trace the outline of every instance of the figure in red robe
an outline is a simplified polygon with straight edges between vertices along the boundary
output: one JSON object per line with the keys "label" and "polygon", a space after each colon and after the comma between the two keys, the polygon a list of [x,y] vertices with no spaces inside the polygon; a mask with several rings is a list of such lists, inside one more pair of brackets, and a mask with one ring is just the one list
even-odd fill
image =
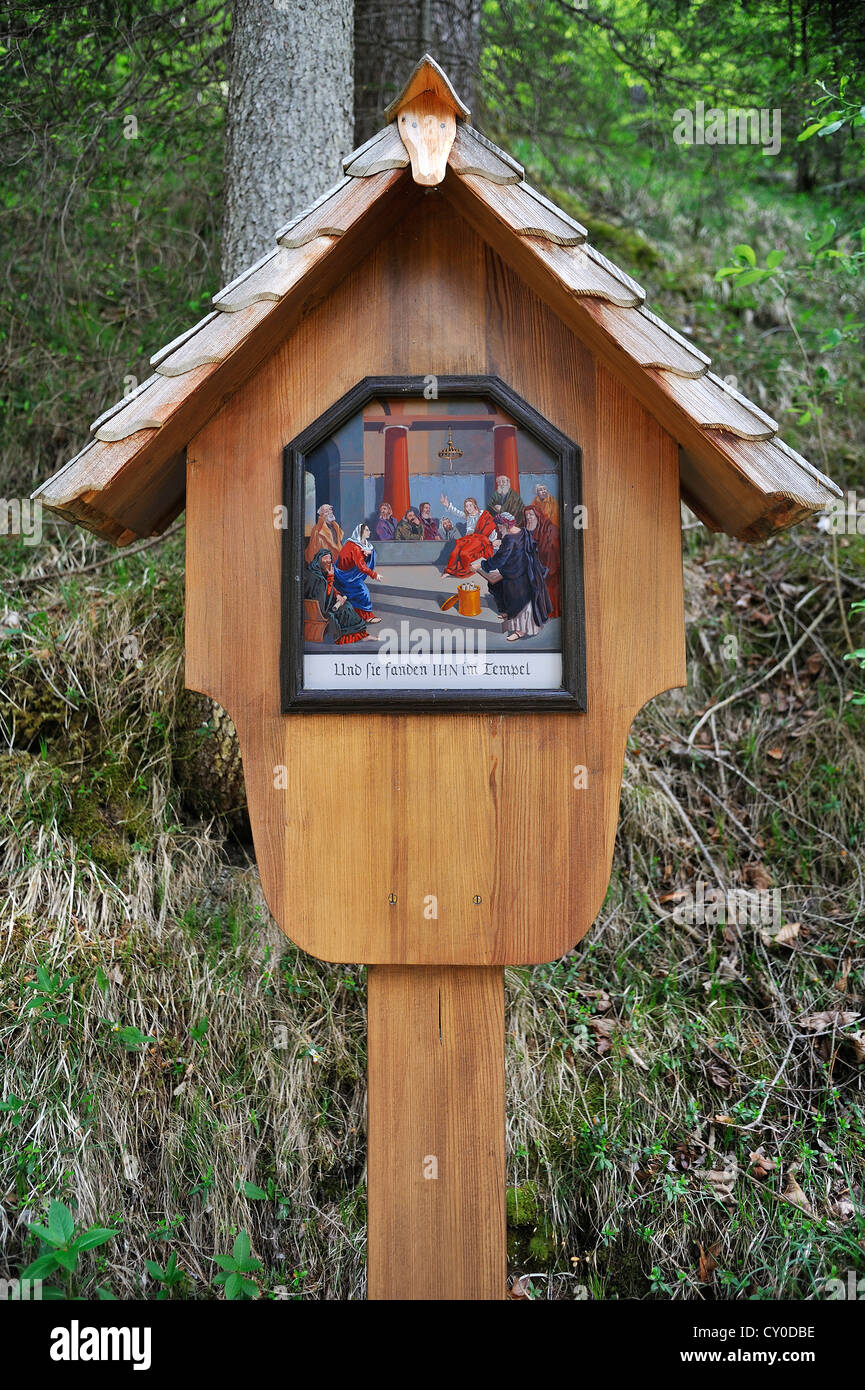
{"label": "figure in red robe", "polygon": [[478,560],[491,558],[494,550],[492,538],[496,533],[495,521],[487,510],[480,511],[475,499],[469,496],[464,503],[467,528],[470,528],[469,533],[457,539],[451,552],[444,573],[459,578],[469,577],[473,574],[472,563]]}
{"label": "figure in red robe", "polygon": [[561,613],[560,586],[560,535],[558,526],[551,521],[548,514],[539,507],[537,502],[525,507],[525,527],[536,543],[541,562],[547,568],[546,584],[552,609],[550,617],[559,617]]}

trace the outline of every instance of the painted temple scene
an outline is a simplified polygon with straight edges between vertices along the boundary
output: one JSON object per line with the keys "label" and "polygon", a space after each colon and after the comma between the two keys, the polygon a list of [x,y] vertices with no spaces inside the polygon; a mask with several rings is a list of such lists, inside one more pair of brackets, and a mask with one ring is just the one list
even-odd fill
{"label": "painted temple scene", "polygon": [[[561,520],[558,458],[491,400],[463,396],[428,400],[421,396],[372,400],[305,457],[303,644],[307,684],[321,685],[337,674],[356,676],[362,671],[355,658],[378,652],[394,671],[394,656],[427,658],[425,685],[435,685],[445,673],[458,685],[526,683],[557,687],[561,670]],[[536,654],[537,660],[503,664],[487,660],[477,680],[466,679],[486,654]],[[367,662],[372,685],[382,671]],[[441,655],[462,661],[458,672],[452,661],[437,661]],[[405,674],[418,677],[422,669],[408,665]],[[346,658],[343,663],[319,659],[336,654]]]}

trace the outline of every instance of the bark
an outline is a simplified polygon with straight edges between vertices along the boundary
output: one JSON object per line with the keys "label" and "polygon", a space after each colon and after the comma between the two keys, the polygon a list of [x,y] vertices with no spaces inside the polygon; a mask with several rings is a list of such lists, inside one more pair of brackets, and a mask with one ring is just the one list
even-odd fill
{"label": "bark", "polygon": [[227,104],[222,265],[224,282],[228,282],[273,246],[273,235],[280,225],[310,204],[341,177],[341,158],[353,148],[353,8],[351,0],[234,0]]}
{"label": "bark", "polygon": [[430,53],[448,74],[459,96],[472,108],[475,100],[480,47],[480,0],[409,0],[398,5],[391,0],[356,0],[354,54],[355,67],[354,144],[360,144],[383,126],[383,109],[401,90],[413,68],[425,51]]}

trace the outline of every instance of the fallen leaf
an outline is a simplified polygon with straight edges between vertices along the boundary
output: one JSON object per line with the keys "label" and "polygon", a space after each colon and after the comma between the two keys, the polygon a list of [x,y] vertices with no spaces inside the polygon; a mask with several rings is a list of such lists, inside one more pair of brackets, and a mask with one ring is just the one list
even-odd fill
{"label": "fallen leaf", "polygon": [[522,1275],[514,1280],[508,1294],[509,1298],[517,1300],[526,1300],[530,1299],[531,1285],[530,1277],[527,1275]]}
{"label": "fallen leaf", "polygon": [[718,1264],[717,1256],[719,1256],[722,1242],[718,1241],[706,1249],[700,1244],[699,1270],[698,1277],[701,1283],[710,1283],[712,1275]]}
{"label": "fallen leaf", "polygon": [[782,1195],[784,1199],[810,1216],[814,1215],[813,1209],[806,1195],[791,1172],[787,1176],[786,1186]]}
{"label": "fallen leaf", "polygon": [[635,1064],[637,1066],[644,1071],[648,1072],[650,1069],[648,1065],[634,1049],[628,1045],[626,1045],[625,1049],[628,1055]]}
{"label": "fallen leaf", "polygon": [[737,1161],[734,1155],[728,1155],[725,1161],[727,1166],[723,1168],[694,1170],[696,1176],[705,1180],[710,1186],[717,1197],[725,1203],[731,1203],[733,1199],[733,1191],[739,1171]]}
{"label": "fallen leaf", "polygon": [[611,1050],[611,1037],[615,1030],[616,1022],[612,1019],[590,1018],[587,1025],[592,1029],[595,1035],[596,1046],[598,1054],[602,1056]]}
{"label": "fallen leaf", "polygon": [[777,746],[767,750],[767,756],[775,760],[781,760],[784,756],[782,748]]}
{"label": "fallen leaf", "polygon": [[849,1025],[857,1020],[858,1014],[852,1011],[828,1010],[801,1017],[798,1024],[805,1030],[811,1032],[821,1032]]}
{"label": "fallen leaf", "polygon": [[729,1073],[725,1067],[716,1060],[712,1060],[708,1065],[708,1074],[711,1081],[720,1089],[728,1093],[731,1088],[731,1078]]}
{"label": "fallen leaf", "polygon": [[753,887],[760,889],[767,889],[774,886],[774,878],[763,863],[751,863],[744,866],[743,873],[745,880]]}
{"label": "fallen leaf", "polygon": [[749,1158],[751,1166],[750,1170],[752,1175],[762,1182],[772,1172],[777,1168],[777,1161],[766,1156],[760,1148],[750,1154]]}
{"label": "fallen leaf", "polygon": [[848,1221],[856,1215],[856,1208],[848,1192],[838,1197],[830,1208],[830,1213],[838,1219],[844,1222]]}
{"label": "fallen leaf", "polygon": [[790,945],[799,934],[801,925],[798,921],[785,924],[777,928],[769,928],[760,932],[761,938],[766,946],[777,945]]}
{"label": "fallen leaf", "polygon": [[865,1032],[860,1031],[855,1033],[843,1035],[843,1042],[852,1053],[856,1062],[865,1062]]}

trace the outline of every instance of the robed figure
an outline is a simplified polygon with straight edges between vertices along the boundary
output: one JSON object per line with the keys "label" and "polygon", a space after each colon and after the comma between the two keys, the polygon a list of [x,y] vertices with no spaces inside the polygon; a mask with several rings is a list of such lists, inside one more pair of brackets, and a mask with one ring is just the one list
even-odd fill
{"label": "robed figure", "polygon": [[522,526],[524,518],[524,504],[520,495],[513,487],[507,475],[501,474],[496,479],[496,489],[489,501],[489,509],[494,515],[501,514],[513,515],[518,525]]}
{"label": "robed figure", "polygon": [[492,557],[494,549],[492,539],[496,532],[494,517],[486,509],[479,511],[473,498],[467,498],[465,505],[465,516],[470,533],[456,539],[445,569],[446,574],[459,578],[465,578],[472,574],[473,562]]}
{"label": "robed figure", "polygon": [[424,537],[424,528],[415,510],[410,508],[396,527],[394,539],[398,541],[422,541]]}
{"label": "robed figure", "polygon": [[547,513],[541,510],[537,501],[525,507],[525,525],[527,531],[536,544],[541,562],[547,570],[546,585],[551,605],[551,617],[558,617],[561,613],[560,590],[560,535],[558,526],[552,523]]}
{"label": "robed figure", "polygon": [[351,537],[342,548],[336,563],[335,580],[337,587],[365,620],[369,622],[381,622],[374,614],[372,601],[367,583],[368,579],[379,580],[376,570],[376,553],[370,539],[370,527],[365,523],[360,523],[353,531]]}
{"label": "robed figure", "polygon": [[327,633],[337,645],[349,644],[361,641],[368,637],[364,620],[354,607],[336,587],[332,553],[322,547],[305,567],[304,578],[304,598],[316,601],[322,613],[328,620]]}
{"label": "robed figure", "polygon": [[308,539],[305,549],[305,560],[310,563],[321,549],[328,549],[334,557],[338,554],[343,541],[344,533],[336,520],[333,508],[328,502],[318,508],[316,522]]}
{"label": "robed figure", "polygon": [[546,583],[546,569],[541,562],[535,542],[526,530],[518,526],[511,514],[501,514],[497,522],[507,527],[494,558],[477,561],[473,567],[487,577],[491,596],[502,619],[507,641],[512,642],[538,634],[552,613]]}

